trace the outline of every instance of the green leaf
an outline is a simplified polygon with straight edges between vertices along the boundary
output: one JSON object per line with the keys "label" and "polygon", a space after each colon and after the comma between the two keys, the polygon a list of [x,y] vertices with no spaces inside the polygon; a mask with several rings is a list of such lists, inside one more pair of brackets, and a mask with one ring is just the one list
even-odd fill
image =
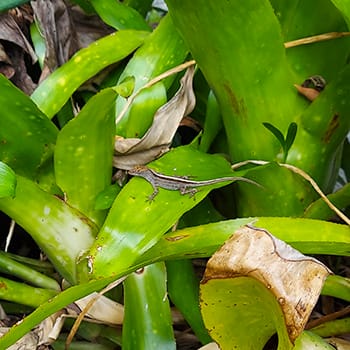
{"label": "green leaf", "polygon": [[347,22],[348,28],[350,28],[350,10],[348,2],[345,0],[331,0],[332,2],[338,9],[342,14],[346,22]]}
{"label": "green leaf", "polygon": [[350,302],[350,279],[345,277],[334,275],[332,275],[327,278],[327,282],[324,286],[322,293],[324,295],[332,296],[336,298],[342,299],[348,302]]}
{"label": "green leaf", "polygon": [[[329,220],[335,216],[335,214],[324,201],[321,197],[320,199],[315,200],[312,204],[308,206],[303,216],[306,218],[313,218],[318,219]],[[341,208],[347,208],[350,204],[350,182],[337,191],[328,195],[327,197],[336,207]]]}
{"label": "green leaf", "polygon": [[[188,54],[188,50],[179,34],[178,34],[170,17],[166,16],[162,20],[159,25],[147,39],[144,44],[135,53],[128,63],[125,69],[118,80],[122,82],[127,76],[135,76],[135,91],[137,91],[150,80],[154,78],[177,65],[182,63]],[[173,75],[164,80],[150,93],[146,91],[144,95],[150,97],[146,103],[147,110],[142,113],[138,112],[138,117],[136,115],[130,123],[128,113],[117,124],[116,134],[126,137],[127,133],[134,135],[141,135],[150,125],[154,115],[154,111],[163,104],[164,98],[164,90],[163,83],[167,90],[174,80],[176,75]],[[117,115],[122,111],[126,101],[123,97],[118,97],[116,104],[116,113]],[[143,103],[144,99],[142,99],[137,107],[138,111],[142,110]],[[132,128],[133,132],[129,132]]]}
{"label": "green leaf", "polygon": [[164,263],[157,263],[146,267],[128,276],[124,284],[124,292],[125,316],[123,324],[123,349],[170,349],[175,350],[176,348],[173,332],[170,308],[168,299],[166,296],[167,292],[166,279],[166,271]]}
{"label": "green leaf", "polygon": [[32,179],[37,179],[39,175],[40,169],[46,162],[51,164],[54,145],[56,141],[57,129],[53,123],[37,108],[30,98],[17,88],[2,75],[0,75],[0,103],[2,107],[0,111],[0,159],[14,170],[19,175],[25,176]]}
{"label": "green leaf", "polygon": [[167,275],[167,279],[168,293],[171,301],[181,313],[203,345],[212,341],[204,325],[200,310],[198,301],[199,299],[199,278],[196,276],[193,265],[191,260],[180,260],[176,261],[166,261]]}
{"label": "green leaf", "polygon": [[57,183],[65,194],[67,199],[67,203],[76,208],[88,217],[98,223],[102,222],[105,216],[105,211],[95,210],[95,202],[97,195],[109,185],[111,181],[112,171],[112,164],[115,124],[114,123],[114,115],[112,112],[113,103],[117,95],[113,89],[106,89],[92,97],[76,117],[66,124],[59,134],[55,151],[55,173]]}
{"label": "green leaf", "polygon": [[59,291],[60,287],[57,281],[37,271],[32,268],[27,266],[22,263],[16,261],[7,254],[1,251],[0,252],[0,271],[5,273],[10,276],[14,276],[20,278],[25,281],[29,283],[38,287]]}
{"label": "green leaf", "polygon": [[96,196],[95,207],[96,210],[100,210],[109,209],[112,205],[118,193],[120,192],[121,188],[117,184],[113,184],[108,186]]}
{"label": "green leaf", "polygon": [[125,98],[127,98],[133,93],[135,85],[135,77],[133,76],[127,76],[129,77],[125,77],[115,88],[115,91],[121,96]]}
{"label": "green leaf", "polygon": [[263,122],[263,126],[267,129],[276,137],[283,149],[285,149],[285,140],[283,135],[281,131],[271,124],[267,122]]}
{"label": "green leaf", "polygon": [[[213,189],[229,183],[220,183],[202,188],[192,198],[188,195],[182,195],[177,191],[166,190],[161,188],[153,202],[146,201],[148,197],[152,192],[152,187],[146,180],[139,178],[134,178],[122,189],[112,206],[95,242],[88,253],[87,258],[82,260],[82,272],[81,277],[85,280],[86,267],[89,266],[90,278],[98,278],[115,274],[123,268],[131,265],[137,258],[158,241],[161,236],[187,211],[200,202]],[[230,165],[223,157],[202,153],[189,146],[176,148],[169,152],[161,158],[151,164],[154,169],[166,174],[182,176],[187,175],[199,180],[236,175],[231,169]],[[176,164],[176,173],[174,173],[174,164]]]}
{"label": "green leaf", "polygon": [[284,145],[285,153],[286,158],[288,153],[288,152],[291,147],[293,144],[296,136],[297,130],[297,124],[293,122],[289,125],[285,141],[285,147]]}
{"label": "green leaf", "polygon": [[203,134],[202,134],[199,148],[201,151],[206,152],[209,150],[210,146],[222,127],[222,121],[221,112],[216,98],[212,90],[210,90],[207,100],[206,108],[205,123],[203,130]]}
{"label": "green leaf", "polygon": [[[279,24],[269,1],[263,0],[258,2],[251,0],[242,2],[231,1],[210,2],[203,0],[188,1],[182,0],[178,1],[170,0],[166,2],[174,23],[184,39],[208,83],[213,90],[220,106],[229,144],[229,151],[233,161],[240,161],[248,159],[274,159],[279,151],[278,144],[272,142],[269,134],[263,132],[262,122],[268,122],[281,130],[286,129],[299,111],[301,106],[295,105],[295,93],[293,89],[293,75],[286,58]],[[232,52],[240,52],[240,55],[232,55]],[[213,27],[213,15],[216,19]]]}
{"label": "green leaf", "polygon": [[58,112],[77,88],[84,82],[96,74],[105,67],[121,60],[127,56],[139,46],[141,45],[149,33],[143,31],[123,30],[105,37],[94,42],[89,46],[79,51],[67,62],[56,70],[45,80],[41,83],[33,93],[31,98],[46,115],[51,118]]}
{"label": "green leaf", "polygon": [[16,176],[12,169],[4,163],[0,162],[0,198],[3,197],[10,197],[15,195],[16,183]]}
{"label": "green leaf", "polygon": [[289,350],[293,348],[292,344],[290,343],[284,321],[284,317],[279,304],[274,295],[260,282],[250,277],[236,277],[211,280],[201,286],[201,308],[204,321],[212,336],[219,344],[221,349],[233,349],[248,350],[250,349],[261,350],[272,335],[277,331],[279,340],[279,350]]}
{"label": "green leaf", "polygon": [[82,252],[90,247],[96,234],[97,226],[81,213],[68,205],[61,199],[44,191],[34,182],[17,175],[17,181],[16,196],[13,198],[0,198],[0,210],[16,221],[19,225],[27,231],[50,260],[60,274],[71,283],[74,283],[76,279],[76,259]]}
{"label": "green leaf", "polygon": [[313,333],[309,331],[304,331],[298,339],[296,340],[295,345],[293,349],[296,350],[303,350],[307,349],[308,350],[334,350],[334,347],[329,344],[324,340],[320,337]]}
{"label": "green leaf", "polygon": [[[298,1],[290,2],[275,0],[270,0],[280,24],[285,43],[292,40],[304,38],[315,35],[332,32],[344,32],[348,30],[343,16],[334,5],[336,1],[322,0]],[[307,78],[313,75],[321,75],[325,78],[327,82],[331,81],[338,71],[342,69],[347,63],[347,58],[349,54],[349,38],[344,37],[334,40],[330,40],[318,42],[312,44],[289,48],[286,52],[289,63],[292,68],[295,79],[294,83],[300,84]],[[348,7],[347,0],[344,7]]]}
{"label": "green leaf", "polygon": [[315,254],[338,255],[350,256],[350,227],[347,225],[343,225],[327,222],[320,220],[295,218],[279,217],[274,218],[270,217],[249,217],[223,221],[182,229],[163,235],[156,244],[143,255],[137,258],[136,264],[150,263],[161,260],[209,257],[241,226],[254,223],[254,226],[261,227],[267,230],[272,234],[290,245],[304,254]]}
{"label": "green leaf", "polygon": [[150,31],[151,29],[147,24],[143,17],[134,9],[118,1],[102,0],[90,0],[90,2],[93,6],[97,13],[105,23],[118,30],[122,30],[129,29]]}
{"label": "green leaf", "polygon": [[46,289],[33,287],[20,282],[11,281],[11,280],[0,276],[0,283],[2,287],[0,290],[0,299],[9,301],[29,306],[35,307],[39,306],[49,299],[56,295],[59,291],[51,289]]}

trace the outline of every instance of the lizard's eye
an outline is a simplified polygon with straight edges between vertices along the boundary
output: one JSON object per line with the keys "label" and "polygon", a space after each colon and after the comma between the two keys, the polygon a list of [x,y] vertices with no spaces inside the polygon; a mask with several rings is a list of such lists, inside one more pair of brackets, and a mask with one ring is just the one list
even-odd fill
{"label": "lizard's eye", "polygon": [[320,92],[324,89],[326,85],[326,81],[325,80],[322,76],[318,75],[316,75],[308,78],[303,82],[301,86],[303,87],[312,88]]}

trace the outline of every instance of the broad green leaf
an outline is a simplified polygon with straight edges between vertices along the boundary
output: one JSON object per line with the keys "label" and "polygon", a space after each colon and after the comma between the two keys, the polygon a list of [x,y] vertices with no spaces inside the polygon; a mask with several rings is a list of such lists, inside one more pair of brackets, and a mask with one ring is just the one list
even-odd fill
{"label": "broad green leaf", "polygon": [[[309,13],[312,18],[312,28],[315,23],[314,13],[318,11],[318,2],[300,2],[292,3],[279,1],[274,10],[269,1],[230,1],[215,3],[208,3],[203,0],[190,1],[180,1],[169,0],[167,3],[175,25],[183,37],[209,84],[213,89],[220,105],[229,145],[229,151],[233,162],[256,159],[284,160],[278,142],[268,133],[264,131],[263,122],[268,122],[280,130],[286,130],[292,121],[298,123],[298,133],[288,155],[287,162],[296,165],[310,174],[327,191],[333,187],[334,176],[337,172],[337,154],[344,138],[349,129],[348,104],[344,97],[348,92],[348,67],[339,73],[345,67],[349,51],[349,45],[345,45],[346,40],[336,44],[338,51],[334,52],[325,46],[319,45],[323,51],[308,52],[307,67],[302,67],[303,51],[298,57],[299,48],[288,49],[293,51],[296,57],[292,59],[284,48],[280,22],[276,19],[282,16],[282,28],[285,24],[287,29],[309,27]],[[238,215],[267,215],[260,212],[269,207],[269,214],[274,216],[285,215],[297,216],[315,198],[309,188],[295,178],[284,185],[284,178],[270,173],[271,193],[281,195],[280,200],[271,205],[264,200],[271,194],[240,191]],[[295,91],[293,85],[313,74],[323,74],[322,67],[335,78],[312,104],[307,101]],[[346,24],[333,6],[330,31],[338,30]],[[282,210],[286,202],[283,196],[284,192],[297,194],[302,199],[296,206],[287,204],[288,209]],[[328,26],[327,12],[330,2],[325,0],[322,4],[324,19],[322,27]],[[332,51],[332,65],[327,66],[322,57],[327,56]],[[320,33],[316,26],[308,35]],[[300,15],[299,6],[306,12]],[[289,26],[289,18],[294,24]],[[240,53],[232,56],[232,52]],[[302,209],[302,200],[305,205]],[[256,210],[250,211],[253,206]],[[258,173],[256,179],[259,183]],[[337,58],[339,52],[339,63]]]}
{"label": "broad green leaf", "polygon": [[[292,213],[296,216],[302,216],[306,207],[319,197],[319,196],[309,183],[299,175],[275,163],[269,163],[269,164],[249,169],[247,173],[250,178],[259,183],[263,187],[255,187],[239,186],[236,192],[237,215],[240,217],[255,216],[288,216]],[[292,148],[288,153],[292,152]]]}
{"label": "broad green leaf", "polygon": [[55,267],[62,277],[71,283],[74,283],[76,279],[76,259],[82,252],[90,247],[96,234],[97,229],[94,223],[75,209],[66,204],[63,200],[40,189],[37,184],[21,176],[17,176],[17,181],[16,196],[13,198],[0,198],[0,210],[13,219],[30,234]]}
{"label": "broad green leaf", "polygon": [[[284,37],[284,42],[309,37],[315,35],[333,32],[342,32],[347,31],[347,27],[341,14],[334,5],[335,1],[323,0],[297,1],[290,2],[275,0],[270,0],[281,26],[282,33]],[[331,81],[338,71],[345,66],[349,52],[349,38],[343,38],[319,42],[312,44],[289,48],[286,50],[287,57],[296,79],[293,83],[300,84],[307,78],[313,75],[321,75],[325,78],[327,82]]]}
{"label": "broad green leaf", "polygon": [[32,179],[37,179],[40,169],[46,162],[51,164],[54,145],[56,141],[57,129],[53,123],[37,108],[30,98],[17,88],[2,75],[0,75],[0,87],[1,91],[0,98],[0,103],[2,107],[0,113],[0,159],[14,170],[19,175],[25,176]]}
{"label": "broad green leaf", "polygon": [[350,256],[350,230],[349,226],[332,223],[319,220],[309,219],[278,217],[263,217],[259,218],[251,217],[224,221],[186,228],[169,233],[161,237],[158,242],[143,255],[137,259],[137,264],[143,263],[150,263],[161,260],[209,257],[240,227],[247,224],[254,224],[254,226],[264,228],[280,239],[287,243],[304,254],[315,254],[338,255]]}
{"label": "broad green leaf", "polygon": [[167,292],[166,279],[166,271],[164,263],[158,263],[148,266],[130,275],[124,283],[124,294],[125,316],[123,326],[123,349],[171,349],[175,350],[176,348],[173,332],[170,308],[168,299],[166,296]]}
{"label": "broad green leaf", "polygon": [[265,131],[262,122],[268,122],[280,130],[285,130],[300,110],[301,105],[296,105],[297,96],[293,88],[293,75],[286,58],[279,24],[269,1],[265,0],[257,2],[253,0],[243,1],[230,1],[208,2],[204,0],[187,1],[183,0],[178,1],[168,0],[169,12],[177,29],[183,37],[199,67],[214,92],[220,106],[228,138],[230,154],[234,161],[240,161],[248,159],[274,159],[279,151],[279,145],[277,141],[271,143],[271,135]]}
{"label": "broad green leaf", "polygon": [[141,45],[149,33],[144,31],[124,30],[117,32],[96,41],[86,48],[80,50],[67,62],[56,70],[45,80],[41,83],[33,93],[31,98],[46,115],[51,118],[59,111],[76,89],[84,82],[96,74],[104,68],[123,59],[134,51],[137,47]]}
{"label": "broad green leaf", "polygon": [[[132,266],[120,269],[118,274],[110,278],[94,281],[67,289],[48,302],[42,305],[8,333],[0,339],[0,347],[6,348],[47,317],[72,302],[102,288],[112,281],[146,265],[159,261],[174,259],[209,257],[231,236],[234,231],[243,225],[252,223],[256,226],[263,227],[279,238],[287,242],[303,253],[312,254],[343,255],[348,256],[350,251],[350,230],[348,226],[317,220],[291,218],[248,218],[231,220],[179,230],[165,235],[150,249],[143,256],[139,256]],[[327,279],[324,288],[328,288]]]}
{"label": "broad green leaf", "polygon": [[[152,193],[152,187],[145,179],[135,178],[130,181],[122,190],[117,197],[99,233],[97,238],[87,255],[87,259],[82,260],[82,265],[89,268],[90,278],[98,278],[115,274],[122,269],[131,265],[137,258],[158,241],[161,236],[172,226],[181,215],[199,203],[212,189],[217,188],[229,183],[220,183],[202,188],[192,198],[188,195],[182,195],[177,191],[160,189],[158,194],[151,203],[147,199]],[[154,169],[169,175],[190,176],[197,180],[214,178],[226,176],[236,176],[236,173],[231,171],[230,165],[223,157],[201,153],[190,146],[177,148],[169,152],[161,158],[151,164]],[[86,279],[85,272],[84,271],[81,277]],[[255,186],[251,184],[245,184],[251,186]]]}
{"label": "broad green leaf", "polygon": [[112,162],[115,126],[114,121],[114,116],[112,112],[113,103],[117,95],[113,89],[106,89],[92,97],[77,116],[65,125],[58,135],[54,158],[55,162],[55,174],[57,183],[65,194],[66,198],[68,204],[76,208],[88,217],[98,223],[101,223],[105,216],[105,212],[100,210],[95,210],[95,202],[97,195],[109,185],[111,181],[112,171]]}
{"label": "broad green leaf", "polygon": [[[137,91],[150,80],[171,68],[182,63],[188,54],[188,50],[173,24],[170,17],[166,16],[150,36],[146,39],[144,44],[138,49],[128,63],[125,69],[118,80],[122,82],[127,76],[135,76],[135,91]],[[122,120],[118,122],[116,131],[117,135],[126,136],[132,128],[132,138],[136,135],[141,135],[150,125],[153,118],[154,111],[164,103],[164,91],[162,87],[158,86],[153,92],[146,95],[149,98],[146,102],[142,99],[137,107],[138,111],[142,110],[144,103],[147,107],[147,112],[138,112],[138,115],[134,114],[133,120],[129,122],[127,113]],[[118,97],[116,105],[116,111],[117,117],[122,110],[126,102],[124,98]],[[163,80],[167,90],[174,80],[175,75]]]}
{"label": "broad green leaf", "polygon": [[342,14],[344,18],[347,23],[349,30],[350,28],[350,8],[348,2],[345,0],[331,0],[332,2],[338,9]]}
{"label": "broad green leaf", "polygon": [[132,29],[137,30],[150,30],[150,28],[147,24],[143,17],[134,9],[118,1],[102,0],[90,0],[90,2],[93,6],[97,13],[105,23],[118,30]]}
{"label": "broad green leaf", "polygon": [[4,163],[0,162],[0,198],[2,197],[6,197],[13,196],[15,195],[16,183],[16,176],[12,169]]}

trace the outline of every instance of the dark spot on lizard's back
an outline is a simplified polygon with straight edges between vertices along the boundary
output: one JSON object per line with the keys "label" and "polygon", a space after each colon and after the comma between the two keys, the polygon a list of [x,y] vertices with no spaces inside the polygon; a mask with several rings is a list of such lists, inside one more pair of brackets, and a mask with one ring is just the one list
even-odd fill
{"label": "dark spot on lizard's back", "polygon": [[223,84],[223,85],[226,92],[229,98],[230,103],[234,110],[236,114],[242,117],[246,117],[246,110],[243,99],[239,100],[238,100],[231,87],[226,83]]}
{"label": "dark spot on lizard's back", "polygon": [[338,128],[339,124],[339,116],[336,112],[332,118],[323,137],[322,136],[322,141],[326,143],[329,143],[332,136],[336,129]]}

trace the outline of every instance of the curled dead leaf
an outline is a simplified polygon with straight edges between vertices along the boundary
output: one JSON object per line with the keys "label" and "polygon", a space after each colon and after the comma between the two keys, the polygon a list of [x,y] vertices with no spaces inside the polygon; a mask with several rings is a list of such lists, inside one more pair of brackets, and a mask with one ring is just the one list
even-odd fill
{"label": "curled dead leaf", "polygon": [[283,312],[287,331],[290,341],[294,342],[304,329],[307,321],[319,297],[324,281],[331,271],[319,261],[313,258],[305,256],[284,242],[276,238],[267,231],[263,229],[252,227],[247,225],[236,232],[212,257],[208,263],[202,284],[213,279],[235,278],[244,276],[253,278],[264,284],[267,289],[273,294]]}
{"label": "curled dead leaf", "polygon": [[193,77],[195,71],[192,65],[181,80],[181,86],[173,98],[160,108],[159,108],[154,117],[153,123],[146,133],[142,138],[131,138],[125,139],[121,137],[117,137],[115,141],[115,155],[113,160],[113,164],[116,168],[128,170],[136,165],[145,164],[153,160],[168,151],[170,144],[183,117],[193,110],[195,103],[195,98],[192,86]]}

